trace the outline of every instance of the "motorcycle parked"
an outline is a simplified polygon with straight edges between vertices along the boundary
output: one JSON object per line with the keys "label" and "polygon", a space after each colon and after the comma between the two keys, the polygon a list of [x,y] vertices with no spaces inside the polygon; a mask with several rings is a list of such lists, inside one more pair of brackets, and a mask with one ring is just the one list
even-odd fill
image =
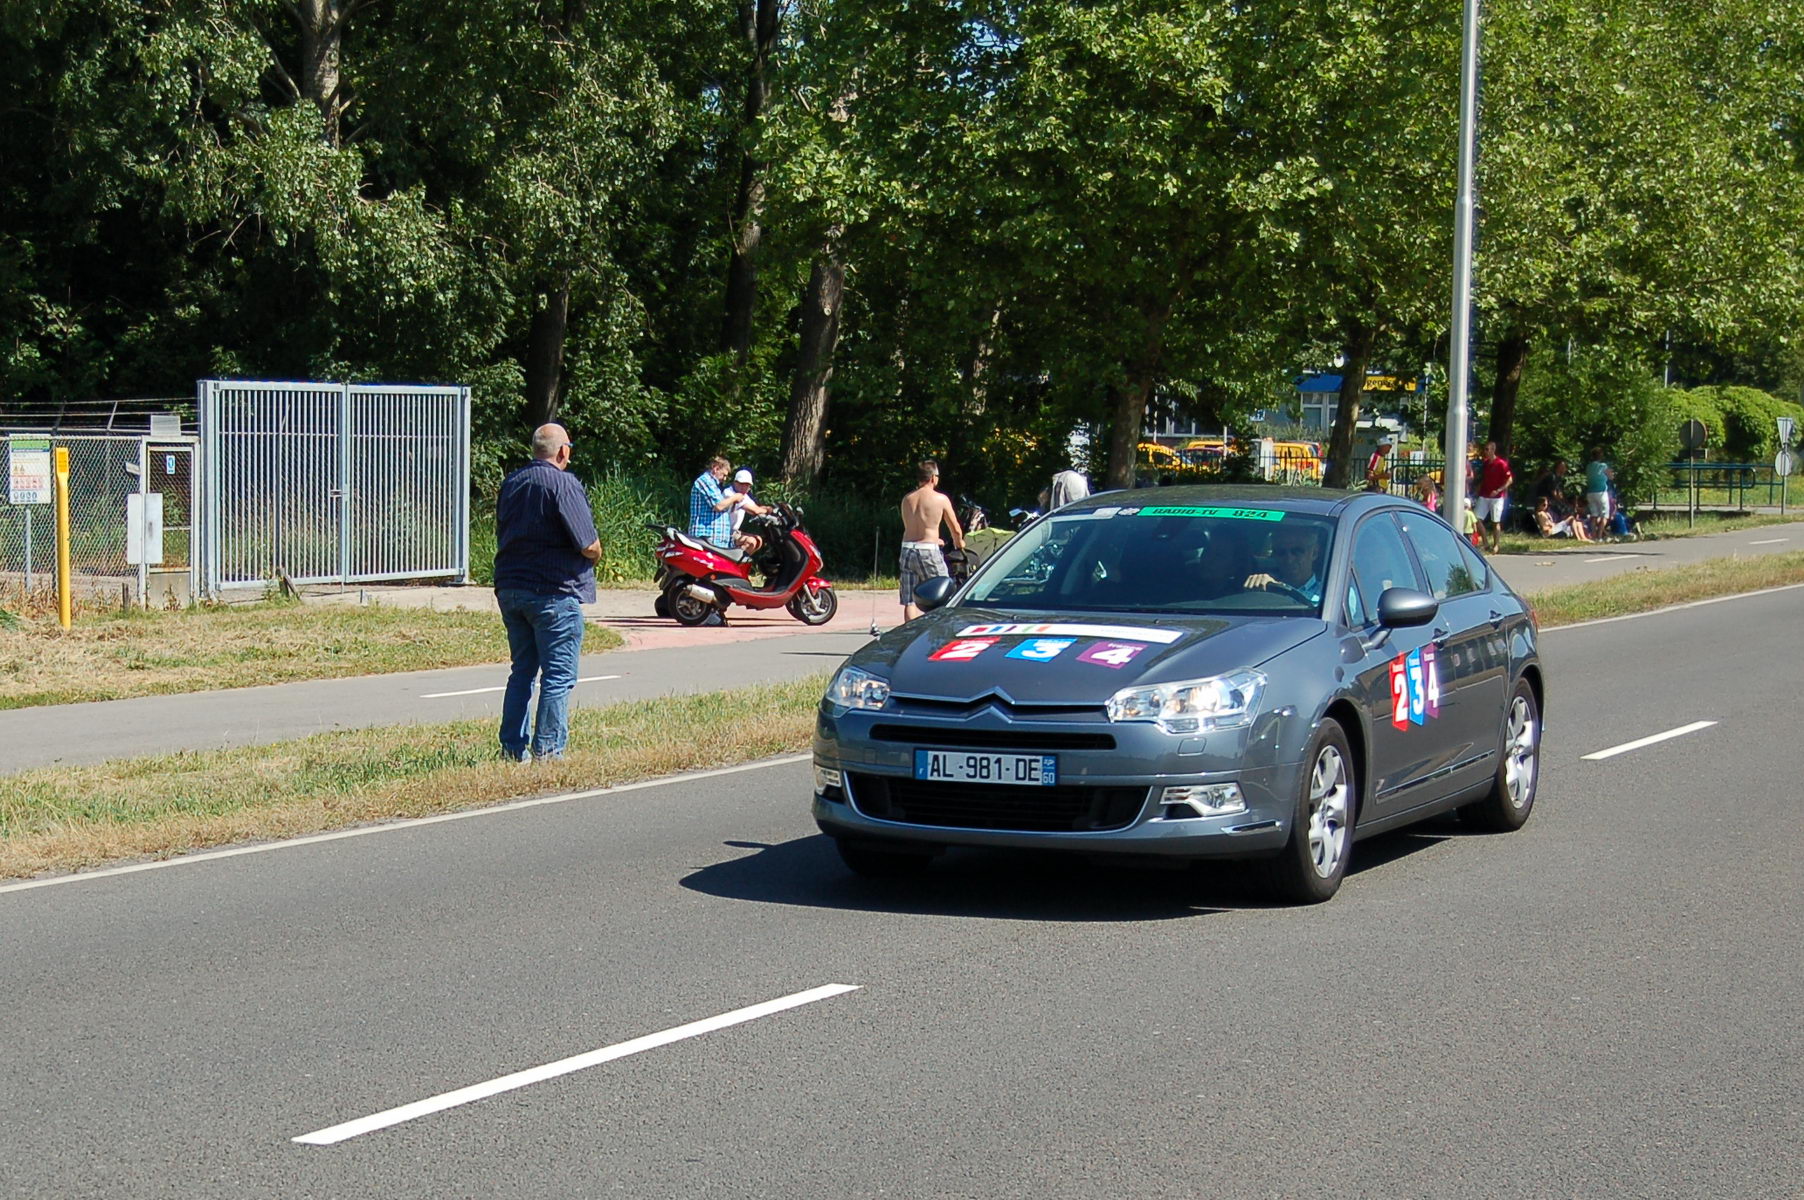
{"label": "motorcycle parked", "polygon": [[[765,543],[755,560],[739,551],[726,551],[703,542],[671,526],[648,524],[647,528],[659,533],[656,614],[673,618],[685,626],[699,626],[716,614],[724,620],[727,608],[735,604],[758,610],[784,608],[809,627],[827,623],[837,612],[837,598],[831,582],[821,577],[822,556],[801,524],[801,512],[781,502],[768,514],[746,516],[744,528],[763,537]],[[751,569],[761,570],[765,582],[756,585],[751,578]]]}

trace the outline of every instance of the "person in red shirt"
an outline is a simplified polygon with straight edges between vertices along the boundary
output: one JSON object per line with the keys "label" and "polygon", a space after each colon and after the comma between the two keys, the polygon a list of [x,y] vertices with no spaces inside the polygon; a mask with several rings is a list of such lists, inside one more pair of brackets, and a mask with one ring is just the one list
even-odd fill
{"label": "person in red shirt", "polygon": [[1501,542],[1500,528],[1508,500],[1508,493],[1514,476],[1507,460],[1498,455],[1496,443],[1487,441],[1482,451],[1478,483],[1478,497],[1475,504],[1475,512],[1483,527],[1485,547],[1494,553],[1500,550]]}

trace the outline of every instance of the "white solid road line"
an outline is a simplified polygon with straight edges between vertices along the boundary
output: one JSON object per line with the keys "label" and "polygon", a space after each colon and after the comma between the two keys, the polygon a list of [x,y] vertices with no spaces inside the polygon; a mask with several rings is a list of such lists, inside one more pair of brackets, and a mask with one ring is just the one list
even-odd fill
{"label": "white solid road line", "polygon": [[[501,685],[438,693],[422,694],[420,698],[425,699],[454,697],[495,692],[501,692],[506,690],[506,685]],[[585,677],[575,680],[577,684],[617,679],[621,677],[617,673],[594,677]]]}
{"label": "white solid road line", "polygon": [[1711,727],[1719,723],[1712,720],[1702,720],[1690,724],[1581,756],[1583,760],[1594,761],[1603,760],[1634,750],[1669,740]]}
{"label": "white solid road line", "polygon": [[680,1041],[860,989],[860,985],[828,984],[623,1042],[438,1095],[290,1139],[295,1143],[325,1146],[519,1088]]}
{"label": "white solid road line", "polygon": [[1748,545],[1762,545],[1777,544],[1789,541],[1789,538],[1775,538],[1747,542]]}
{"label": "white solid road line", "polygon": [[273,852],[344,839],[394,832],[432,824],[490,816],[539,806],[607,796],[809,761],[812,755],[803,753],[738,765],[657,778],[603,788],[541,796],[491,806],[300,837],[123,866],[0,885],[0,894],[100,879],[253,854]]}

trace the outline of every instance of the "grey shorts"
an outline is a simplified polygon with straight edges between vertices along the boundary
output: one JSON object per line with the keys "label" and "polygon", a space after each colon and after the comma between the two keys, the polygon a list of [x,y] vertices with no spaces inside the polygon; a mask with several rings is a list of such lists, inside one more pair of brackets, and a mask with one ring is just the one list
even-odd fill
{"label": "grey shorts", "polygon": [[915,587],[931,578],[948,576],[949,572],[939,547],[904,546],[899,561],[899,591],[901,604],[909,605],[914,603],[913,594]]}

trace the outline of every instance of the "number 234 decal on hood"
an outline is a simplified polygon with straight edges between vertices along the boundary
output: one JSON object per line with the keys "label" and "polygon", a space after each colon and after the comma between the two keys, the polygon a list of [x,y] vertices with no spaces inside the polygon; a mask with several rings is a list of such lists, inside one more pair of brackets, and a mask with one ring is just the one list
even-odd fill
{"label": "number 234 decal on hood", "polygon": [[1439,716],[1441,692],[1435,648],[1429,645],[1398,655],[1391,660],[1389,675],[1392,706],[1392,725],[1401,730]]}

